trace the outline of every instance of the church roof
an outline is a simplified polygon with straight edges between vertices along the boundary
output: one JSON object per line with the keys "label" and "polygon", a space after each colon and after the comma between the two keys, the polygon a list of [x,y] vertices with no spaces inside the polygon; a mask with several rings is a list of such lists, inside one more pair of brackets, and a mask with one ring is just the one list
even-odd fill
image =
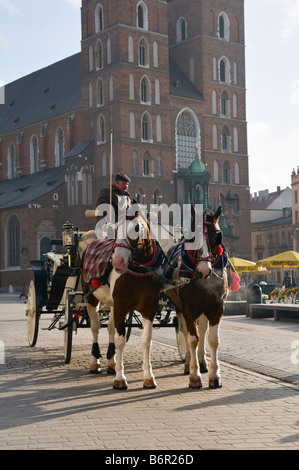
{"label": "church roof", "polygon": [[82,107],[81,84],[81,53],[78,53],[10,83],[5,86],[5,104],[0,106],[0,135],[12,131],[19,129],[36,122],[40,122]]}
{"label": "church roof", "polygon": [[187,77],[174,61],[171,58],[169,61],[170,83],[170,93],[173,95],[199,100],[204,100],[203,95],[199,91]]}
{"label": "church roof", "polygon": [[24,177],[0,181],[0,209],[6,209],[25,205],[37,200],[40,197],[54,190],[58,187],[65,183],[65,166],[57,167],[41,172],[23,176]]}

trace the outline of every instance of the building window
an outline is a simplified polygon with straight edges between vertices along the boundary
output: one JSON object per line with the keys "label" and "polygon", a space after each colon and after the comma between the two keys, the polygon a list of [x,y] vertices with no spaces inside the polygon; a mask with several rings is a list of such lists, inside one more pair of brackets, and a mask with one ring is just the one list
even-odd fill
{"label": "building window", "polygon": [[132,154],[132,174],[136,175],[137,173],[138,175],[138,156],[136,150],[134,150]]}
{"label": "building window", "polygon": [[220,39],[225,39],[223,40],[229,41],[229,21],[227,16],[226,13],[222,12],[219,17],[218,24],[218,35]]}
{"label": "building window", "polygon": [[104,29],[103,22],[103,9],[101,5],[99,5],[101,4],[97,5],[95,12],[95,32],[98,33]]}
{"label": "building window", "polygon": [[103,106],[104,104],[104,91],[103,82],[101,78],[97,81],[96,90],[96,94],[97,106]]}
{"label": "building window", "polygon": [[97,132],[97,143],[100,144],[105,143],[105,120],[103,116],[104,115],[100,115],[98,119]]}
{"label": "building window", "polygon": [[38,142],[36,136],[32,136],[30,144],[30,172],[31,174],[36,173],[39,171],[39,155]]}
{"label": "building window", "polygon": [[136,138],[135,125],[135,116],[134,112],[131,111],[130,114],[130,137],[131,139],[135,139]]}
{"label": "building window", "polygon": [[221,148],[222,152],[230,152],[230,137],[228,131],[226,127],[224,127],[222,131],[221,138]]}
{"label": "building window", "polygon": [[152,139],[152,132],[151,119],[148,113],[144,113],[144,114],[142,117],[142,140],[145,141],[151,141]]}
{"label": "building window", "polygon": [[228,184],[230,184],[231,180],[230,175],[230,167],[228,162],[227,161],[224,163],[223,170],[223,183]]}
{"label": "building window", "polygon": [[240,184],[240,166],[238,162],[236,162],[235,165],[235,184]]}
{"label": "building window", "polygon": [[214,160],[213,168],[214,170],[214,182],[219,182],[219,164],[217,160]]}
{"label": "building window", "polygon": [[16,267],[20,266],[20,245],[21,247],[20,240],[20,225],[18,217],[14,215],[10,218],[7,229],[8,257],[7,262],[9,267]]}
{"label": "building window", "polygon": [[134,41],[132,36],[129,36],[128,41],[128,61],[131,63],[135,62],[134,61]]}
{"label": "building window", "polygon": [[92,85],[91,81],[89,81],[88,86],[88,99],[89,107],[91,108],[93,105],[93,94]]}
{"label": "building window", "polygon": [[181,42],[187,39],[187,27],[186,20],[182,17],[178,19],[177,24],[177,42]]}
{"label": "building window", "polygon": [[94,66],[93,61],[93,46],[91,45],[89,45],[89,71],[92,71]]}
{"label": "building window", "polygon": [[196,155],[198,138],[199,134],[199,126],[195,116],[193,117],[189,111],[185,110],[179,116],[177,120],[176,131],[176,143],[177,165],[178,168],[187,168],[193,161]]}
{"label": "building window", "polygon": [[95,50],[95,66],[97,70],[102,69],[103,67],[103,48],[102,43],[99,39],[96,43]]}
{"label": "building window", "polygon": [[153,162],[150,158],[149,154],[146,152],[144,156],[143,163],[143,176],[153,176]]}
{"label": "building window", "polygon": [[148,78],[147,77],[143,77],[141,81],[140,94],[141,102],[144,103],[150,104],[151,100],[150,93],[150,83]]}
{"label": "building window", "polygon": [[57,129],[55,137],[55,165],[56,167],[65,165],[64,164],[64,135],[62,129]]}
{"label": "building window", "polygon": [[228,96],[226,92],[223,92],[221,96],[221,115],[227,117],[229,117],[229,101]]}
{"label": "building window", "polygon": [[15,148],[13,144],[10,144],[8,150],[8,179],[14,179],[16,176],[16,165]]}
{"label": "building window", "polygon": [[139,4],[137,6],[137,27],[143,29],[148,29],[148,12],[147,7],[144,2],[139,2]]}
{"label": "building window", "polygon": [[139,65],[148,67],[149,65],[149,49],[148,44],[145,38],[142,38],[139,43]]}
{"label": "building window", "polygon": [[228,84],[230,83],[230,67],[228,59],[226,57],[222,57],[219,63],[219,78],[220,82]]}
{"label": "building window", "polygon": [[162,155],[159,153],[157,157],[157,176],[162,176],[163,174],[163,166]]}

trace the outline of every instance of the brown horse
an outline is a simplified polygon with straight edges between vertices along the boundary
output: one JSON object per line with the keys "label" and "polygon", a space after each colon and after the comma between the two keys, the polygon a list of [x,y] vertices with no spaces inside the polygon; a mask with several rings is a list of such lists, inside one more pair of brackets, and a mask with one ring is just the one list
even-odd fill
{"label": "brown horse", "polygon": [[[147,221],[137,212],[134,216],[124,215],[117,224],[117,235],[113,245],[114,251],[112,257],[112,269],[108,278],[108,283],[92,291],[92,285],[82,279],[82,287],[84,296],[90,292],[87,298],[87,307],[93,339],[91,372],[98,370],[99,366],[100,352],[98,344],[98,337],[100,326],[99,318],[96,309],[98,303],[102,302],[110,306],[110,312],[108,326],[109,338],[108,361],[108,373],[116,372],[114,388],[119,389],[126,389],[127,385],[123,368],[123,350],[125,343],[125,319],[127,314],[136,309],[142,314],[144,330],[142,340],[144,355],[143,369],[144,373],[144,388],[151,388],[156,386],[150,363],[150,354],[152,327],[152,323],[158,307],[161,284],[154,280],[153,274],[162,263],[163,257],[159,246],[150,236],[150,232]],[[114,337],[116,348],[116,363],[114,352]]]}
{"label": "brown horse", "polygon": [[[178,315],[183,315],[182,324],[189,350],[186,359],[185,372],[189,373],[189,388],[202,388],[201,372],[206,371],[206,364],[204,344],[205,334],[209,323],[208,341],[211,351],[211,357],[209,371],[209,388],[221,388],[220,371],[218,357],[219,335],[219,326],[224,310],[224,304],[228,294],[228,275],[226,265],[227,260],[221,244],[222,235],[219,225],[219,217],[221,213],[221,207],[214,213],[204,213],[203,234],[204,242],[208,255],[185,251],[179,260],[176,268],[173,273],[173,278],[184,276],[189,278],[190,282],[182,287],[167,291],[167,294],[175,306]],[[204,280],[197,275],[197,266],[203,259],[209,263],[211,268],[210,273]]]}

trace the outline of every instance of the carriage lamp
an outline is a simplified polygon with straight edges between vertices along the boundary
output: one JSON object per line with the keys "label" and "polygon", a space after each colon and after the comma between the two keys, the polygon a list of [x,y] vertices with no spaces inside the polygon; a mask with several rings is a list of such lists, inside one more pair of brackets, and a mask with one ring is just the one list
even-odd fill
{"label": "carriage lamp", "polygon": [[68,263],[70,267],[71,265],[71,251],[73,246],[75,246],[75,235],[74,228],[72,224],[68,222],[67,222],[62,226],[63,230],[62,235],[63,246],[67,247],[68,257]]}

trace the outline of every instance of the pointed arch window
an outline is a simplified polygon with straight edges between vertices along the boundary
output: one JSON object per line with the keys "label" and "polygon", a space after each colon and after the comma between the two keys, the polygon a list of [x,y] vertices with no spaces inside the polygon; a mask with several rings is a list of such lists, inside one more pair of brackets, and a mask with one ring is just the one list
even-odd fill
{"label": "pointed arch window", "polygon": [[99,78],[97,82],[96,90],[96,94],[97,106],[103,106],[104,102],[104,91],[103,82],[101,78]]}
{"label": "pointed arch window", "polygon": [[153,177],[153,161],[150,157],[147,151],[144,156],[143,163],[143,176],[149,176]]}
{"label": "pointed arch window", "polygon": [[32,136],[30,144],[30,170],[31,174],[36,173],[39,171],[39,155],[38,142],[36,136]]}
{"label": "pointed arch window", "polygon": [[7,251],[8,255],[7,262],[8,267],[15,267],[20,266],[20,259],[21,261],[20,252],[20,224],[19,219],[14,214],[10,219],[8,223],[7,230],[7,239],[8,247],[7,245],[8,250]]}
{"label": "pointed arch window", "polygon": [[103,9],[102,5],[98,4],[95,11],[95,32],[98,33],[104,29],[103,18]]}
{"label": "pointed arch window", "polygon": [[143,77],[141,81],[141,87],[140,92],[141,98],[141,102],[144,103],[150,104],[151,100],[150,91],[150,83],[148,78],[147,77]]}
{"label": "pointed arch window", "polygon": [[198,139],[199,131],[199,126],[195,116],[193,116],[189,110],[184,110],[179,116],[177,120],[176,131],[176,138],[177,168],[187,168],[191,164],[194,159],[196,155],[196,148]]}
{"label": "pointed arch window", "polygon": [[148,113],[144,113],[144,114],[142,117],[142,140],[145,141],[151,141],[152,139],[152,130],[151,119]]}
{"label": "pointed arch window", "polygon": [[181,42],[187,39],[187,24],[185,18],[182,17],[178,19],[177,24],[177,42]]}
{"label": "pointed arch window", "polygon": [[99,39],[96,43],[95,50],[95,66],[97,70],[102,69],[103,67],[103,46],[101,41]]}
{"label": "pointed arch window", "polygon": [[137,173],[138,175],[138,155],[135,149],[132,154],[132,174],[136,175]]}
{"label": "pointed arch window", "polygon": [[13,144],[10,144],[8,150],[8,179],[14,179],[16,176],[16,163],[15,148]]}
{"label": "pointed arch window", "polygon": [[139,43],[139,65],[142,66],[148,67],[149,65],[149,48],[148,43],[145,38],[142,38]]}
{"label": "pointed arch window", "polygon": [[55,139],[55,163],[56,167],[64,165],[64,135],[63,130],[59,128],[56,132]]}
{"label": "pointed arch window", "polygon": [[219,38],[224,40],[229,41],[229,21],[228,17],[226,13],[222,12],[219,16],[218,23],[218,34]]}
{"label": "pointed arch window", "polygon": [[224,163],[223,170],[223,183],[228,184],[232,183],[231,182],[230,166],[228,162],[227,161]]}
{"label": "pointed arch window", "polygon": [[105,120],[103,115],[100,115],[98,119],[97,128],[97,143],[100,144],[105,143]]}
{"label": "pointed arch window", "polygon": [[146,4],[143,2],[139,2],[137,6],[137,27],[143,29],[148,29],[148,10]]}

